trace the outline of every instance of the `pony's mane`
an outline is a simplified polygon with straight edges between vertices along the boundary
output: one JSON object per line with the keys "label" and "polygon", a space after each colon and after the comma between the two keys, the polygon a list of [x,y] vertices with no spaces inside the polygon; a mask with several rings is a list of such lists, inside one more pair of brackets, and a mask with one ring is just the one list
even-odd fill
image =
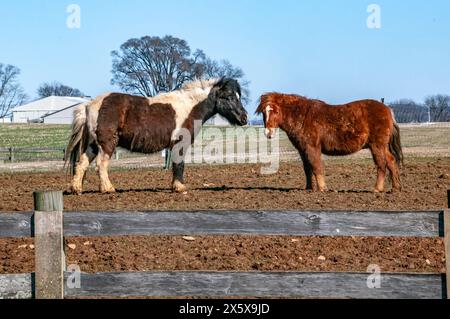
{"label": "pony's mane", "polygon": [[185,83],[181,88],[180,90],[189,91],[189,90],[204,89],[212,87],[217,84],[220,80],[219,78],[211,78],[213,79],[204,80],[200,79]]}
{"label": "pony's mane", "polygon": [[220,79],[215,78],[207,80],[197,80],[186,83],[179,89],[171,92],[163,93],[157,95],[148,99],[154,103],[158,102],[163,103],[170,103],[176,100],[192,100],[194,104],[200,102],[207,97],[211,90],[220,80]]}
{"label": "pony's mane", "polygon": [[276,92],[266,93],[266,94],[262,95],[259,101],[259,105],[256,111],[256,114],[260,114],[264,112],[268,104],[279,105],[290,105],[297,104],[299,105],[304,104],[309,101],[314,101],[303,96],[292,94],[284,94]]}

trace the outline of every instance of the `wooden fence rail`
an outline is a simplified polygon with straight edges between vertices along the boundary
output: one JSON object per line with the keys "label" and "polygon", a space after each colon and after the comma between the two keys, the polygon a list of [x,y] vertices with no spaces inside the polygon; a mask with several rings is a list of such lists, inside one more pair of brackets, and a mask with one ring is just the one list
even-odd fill
{"label": "wooden fence rail", "polygon": [[[214,235],[307,236],[326,236],[399,237],[442,237],[444,233],[444,212],[312,212],[282,211],[219,211],[197,212],[156,212],[64,212],[63,232],[65,237],[114,236],[141,236],[164,235],[170,236],[193,235]],[[4,214],[0,218],[0,237],[12,237],[17,238],[34,236],[34,212]]]}
{"label": "wooden fence rail", "polygon": [[7,148],[0,148],[0,161],[7,161],[13,163],[18,161],[29,160],[35,160],[37,159],[42,161],[47,160],[51,161],[54,160],[63,160],[65,149],[61,148],[28,148],[11,147]]}
{"label": "wooden fence rail", "polygon": [[[448,209],[442,212],[307,212],[285,211],[254,211],[168,212],[67,212],[63,215],[62,192],[35,193],[35,212],[23,213],[0,214],[0,237],[35,237],[36,255],[36,274],[0,275],[0,298],[52,298],[101,296],[106,297],[171,297],[190,296],[213,297],[261,297],[384,298],[446,298],[449,294],[449,277],[436,274],[380,274],[381,287],[374,289],[369,288],[370,273],[312,273],[290,272],[165,272],[76,274],[64,271],[63,237],[95,236],[162,235],[263,235],[295,236],[434,237],[445,237],[447,273],[450,273],[450,213]],[[65,284],[75,276],[79,276],[80,286],[75,288]]]}

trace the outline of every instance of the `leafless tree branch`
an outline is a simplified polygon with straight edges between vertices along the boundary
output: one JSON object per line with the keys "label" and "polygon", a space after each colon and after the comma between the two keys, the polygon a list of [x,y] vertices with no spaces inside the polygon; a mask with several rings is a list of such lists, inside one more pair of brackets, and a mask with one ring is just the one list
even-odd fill
{"label": "leafless tree branch", "polygon": [[230,77],[241,81],[244,102],[248,102],[249,92],[249,82],[244,79],[244,72],[239,68],[233,66],[226,60],[218,62],[210,59],[200,49],[192,53],[188,43],[184,40],[170,36],[166,36],[162,38],[145,36],[139,39],[131,39],[124,43],[118,50],[111,53],[113,59],[112,76],[111,84],[119,86],[124,91],[149,97],[162,92],[169,92],[180,88],[185,82],[200,78],[225,77]]}
{"label": "leafless tree branch", "polygon": [[7,116],[13,108],[24,103],[27,97],[18,81],[18,77],[20,74],[20,69],[14,66],[10,65],[5,65],[0,62],[0,118]]}

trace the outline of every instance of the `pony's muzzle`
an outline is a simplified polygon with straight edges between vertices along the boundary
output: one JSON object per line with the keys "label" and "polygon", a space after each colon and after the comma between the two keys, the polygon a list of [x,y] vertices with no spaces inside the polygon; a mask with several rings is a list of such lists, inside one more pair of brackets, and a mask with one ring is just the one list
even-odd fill
{"label": "pony's muzzle", "polygon": [[275,135],[275,129],[271,128],[266,128],[265,131],[265,135],[268,139],[272,139]]}
{"label": "pony's muzzle", "polygon": [[243,114],[240,119],[241,123],[241,124],[246,125],[248,124],[248,118],[247,114]]}

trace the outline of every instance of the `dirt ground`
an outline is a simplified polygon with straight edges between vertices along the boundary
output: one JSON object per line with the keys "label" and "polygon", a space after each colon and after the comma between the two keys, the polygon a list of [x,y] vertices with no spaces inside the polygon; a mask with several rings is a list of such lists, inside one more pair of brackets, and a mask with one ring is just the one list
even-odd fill
{"label": "dirt ground", "polygon": [[[186,180],[190,190],[186,195],[171,194],[170,187],[171,174],[157,169],[112,172],[111,179],[118,190],[116,194],[102,195],[97,192],[98,179],[94,171],[90,172],[86,180],[86,193],[81,196],[65,195],[64,200],[65,209],[70,211],[95,210],[188,210],[231,209],[364,210],[440,210],[446,207],[446,190],[450,188],[450,158],[434,159],[408,160],[402,171],[403,193],[372,194],[371,190],[375,182],[375,169],[370,161],[327,161],[327,178],[330,191],[325,193],[311,193],[304,190],[305,180],[301,166],[295,163],[283,163],[277,175],[259,175],[259,166],[251,165],[187,167]],[[366,271],[369,264],[378,264],[383,271],[412,272],[445,272],[444,244],[441,239],[395,238],[318,238],[226,236],[197,237],[195,241],[188,242],[179,237],[69,238],[66,242],[68,263],[80,265],[82,270],[88,272],[170,270],[211,270],[348,271]],[[5,212],[33,210],[32,192],[38,190],[67,190],[69,179],[64,173],[0,174],[0,211]],[[20,273],[33,271],[34,266],[33,239],[0,239],[0,273]]]}

